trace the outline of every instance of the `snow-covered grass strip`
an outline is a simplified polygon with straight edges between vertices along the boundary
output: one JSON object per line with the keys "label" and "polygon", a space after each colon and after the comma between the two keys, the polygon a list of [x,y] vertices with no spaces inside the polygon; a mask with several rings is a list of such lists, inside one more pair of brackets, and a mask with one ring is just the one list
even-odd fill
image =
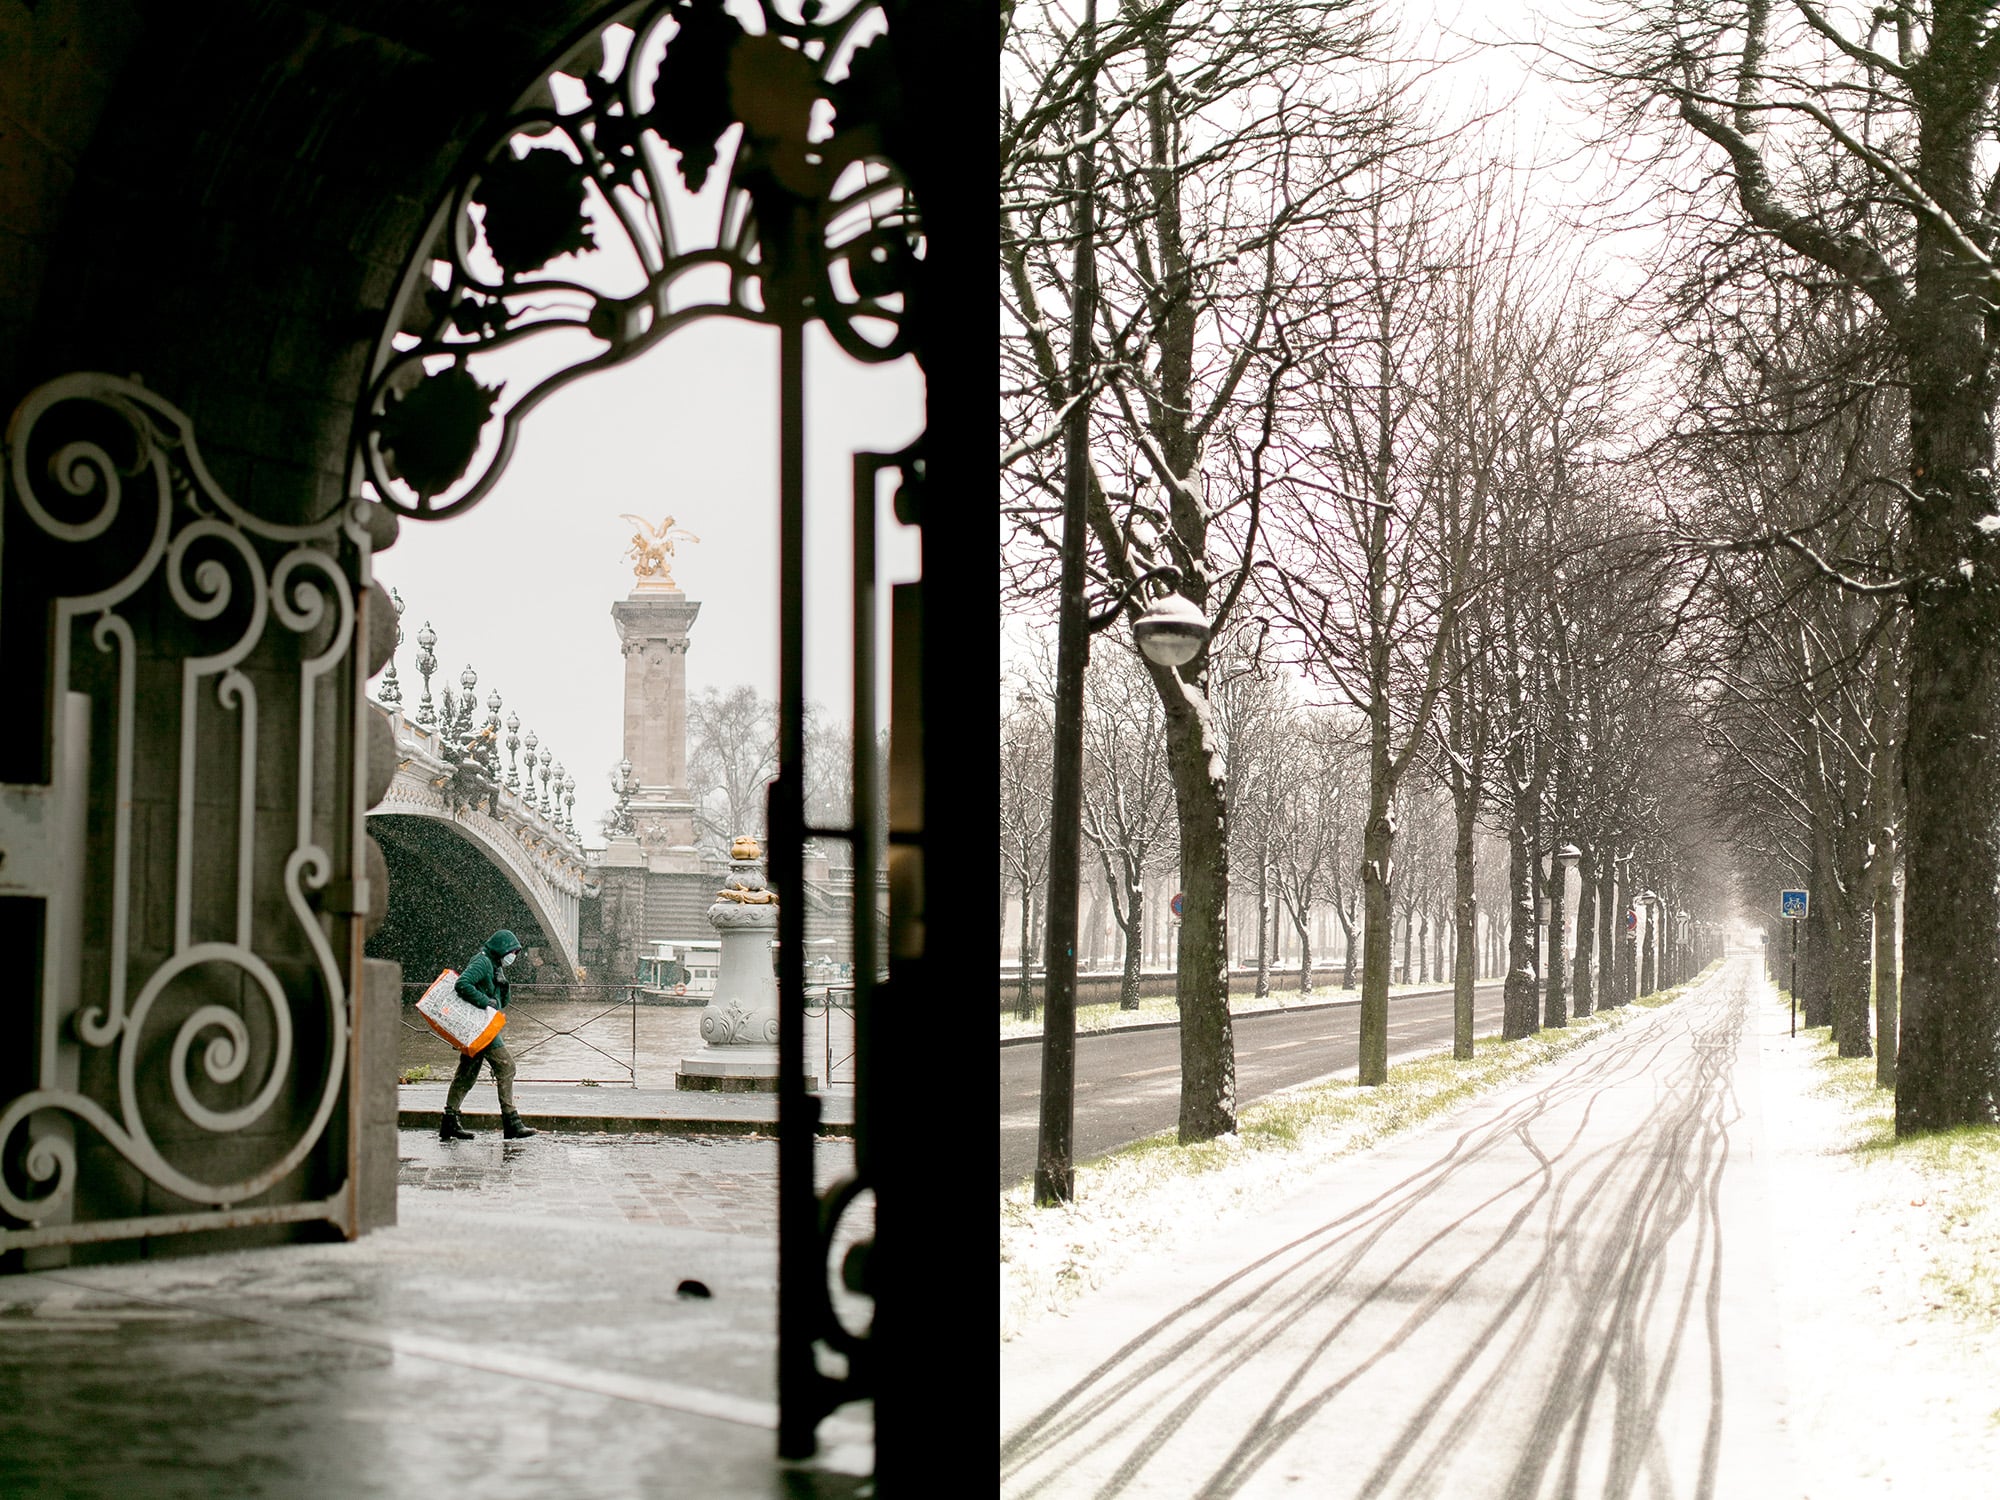
{"label": "snow-covered grass strip", "polygon": [[[1898,1139],[1894,1130],[1894,1091],[1876,1086],[1874,1058],[1839,1058],[1828,1026],[1801,1033],[1810,1040],[1819,1081],[1813,1092],[1842,1106],[1847,1129],[1832,1148],[1863,1162],[1893,1162],[1914,1169],[1925,1186],[1921,1197],[1910,1200],[1927,1229],[1906,1237],[1930,1263],[1922,1278],[1933,1310],[1983,1329],[2000,1328],[2000,1126],[1974,1125]],[[1778,990],[1779,1004],[1789,1003],[1784,991]]]}

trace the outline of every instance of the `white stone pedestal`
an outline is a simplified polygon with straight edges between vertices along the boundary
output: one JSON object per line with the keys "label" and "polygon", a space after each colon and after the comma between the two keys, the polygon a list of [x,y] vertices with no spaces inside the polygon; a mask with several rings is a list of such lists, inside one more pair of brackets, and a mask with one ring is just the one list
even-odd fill
{"label": "white stone pedestal", "polygon": [[[718,934],[721,950],[716,988],[703,1013],[700,1025],[704,1046],[699,1053],[683,1058],[676,1073],[676,1088],[698,1090],[776,1092],[779,1078],[779,1025],[777,986],[772,964],[772,946],[778,923],[777,904],[769,900],[754,842],[739,839],[724,891],[706,914]],[[808,1076],[805,1087],[816,1089],[817,1079]]]}

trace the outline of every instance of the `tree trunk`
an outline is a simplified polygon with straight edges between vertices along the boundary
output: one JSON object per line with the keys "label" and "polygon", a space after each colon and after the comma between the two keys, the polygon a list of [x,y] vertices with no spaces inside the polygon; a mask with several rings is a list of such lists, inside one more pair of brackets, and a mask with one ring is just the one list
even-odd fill
{"label": "tree trunk", "polygon": [[1511,905],[1508,941],[1508,965],[1503,994],[1503,1039],[1516,1039],[1536,1033],[1539,1001],[1536,965],[1534,876],[1526,821],[1517,802],[1509,833],[1509,888]]}
{"label": "tree trunk", "polygon": [[1833,960],[1832,905],[1829,895],[1832,877],[1816,851],[1810,876],[1808,913],[1802,925],[1799,976],[1801,1020],[1806,1027],[1830,1026],[1833,1018]]}
{"label": "tree trunk", "polygon": [[1033,987],[1033,923],[1034,901],[1032,891],[1024,881],[1021,896],[1021,923],[1019,968],[1015,1012],[1016,1018],[1023,1021],[1035,1020],[1037,1008]]}
{"label": "tree trunk", "polygon": [[1643,942],[1639,956],[1639,969],[1637,977],[1637,994],[1641,996],[1651,995],[1657,988],[1656,956],[1658,949],[1657,937],[1659,922],[1656,914],[1657,904],[1646,906],[1643,912],[1644,925]]}
{"label": "tree trunk", "polygon": [[1403,950],[1401,970],[1401,982],[1406,985],[1414,981],[1412,966],[1413,943],[1416,924],[1416,902],[1406,904],[1403,923]]}
{"label": "tree trunk", "polygon": [[1176,954],[1176,990],[1180,1013],[1181,1093],[1177,1136],[1183,1144],[1215,1138],[1235,1130],[1235,1068],[1227,980],[1227,916],[1228,874],[1225,788],[1221,758],[1208,733],[1209,714],[1196,710],[1201,688],[1181,681],[1173,669],[1153,667],[1154,677],[1172,679],[1162,684],[1169,766],[1176,788],[1183,905]]}
{"label": "tree trunk", "polygon": [[1637,997],[1637,931],[1626,927],[1626,914],[1636,911],[1635,893],[1629,888],[1630,877],[1628,872],[1626,883],[1619,890],[1619,914],[1617,920],[1617,965],[1616,1004],[1623,1005],[1631,1003]]}
{"label": "tree trunk", "polygon": [[1899,981],[1895,915],[1895,836],[1893,828],[1879,828],[1871,876],[1873,911],[1873,966],[1877,1064],[1876,1077],[1878,1087],[1895,1087],[1898,1062],[1898,1017]]}
{"label": "tree trunk", "polygon": [[1871,906],[1865,901],[1865,868],[1839,868],[1830,884],[1831,977],[1832,1035],[1839,1056],[1858,1057],[1871,1055],[1869,1032],[1869,995],[1872,946],[1869,924]]}
{"label": "tree trunk", "polygon": [[1309,918],[1306,913],[1294,912],[1294,926],[1299,938],[1300,958],[1300,994],[1309,994],[1313,993],[1311,946],[1311,935],[1309,929]]}
{"label": "tree trunk", "polygon": [[1355,989],[1356,947],[1356,926],[1347,907],[1336,904],[1336,912],[1342,928],[1344,951],[1341,988],[1345,990]]}
{"label": "tree trunk", "polygon": [[1453,1056],[1463,1061],[1474,1056],[1474,969],[1478,950],[1474,860],[1475,804],[1467,797],[1455,809],[1454,877]]}
{"label": "tree trunk", "polygon": [[1140,1010],[1141,939],[1144,902],[1142,879],[1132,879],[1128,885],[1129,919],[1120,923],[1124,942],[1119,1006],[1122,1011]]}
{"label": "tree trunk", "polygon": [[1552,827],[1549,841],[1550,867],[1548,882],[1549,919],[1546,940],[1546,977],[1543,1024],[1551,1028],[1567,1026],[1568,1014],[1565,987],[1566,977],[1563,948],[1563,934],[1566,917],[1566,877],[1561,862],[1553,852],[1560,847]]}
{"label": "tree trunk", "polygon": [[1598,930],[1596,895],[1596,860],[1594,851],[1586,847],[1578,864],[1579,888],[1576,921],[1576,937],[1571,986],[1572,1013],[1578,1017],[1590,1016],[1595,1008],[1595,949]]}
{"label": "tree trunk", "polygon": [[1259,916],[1257,946],[1255,997],[1260,999],[1269,996],[1270,950],[1270,928],[1274,917],[1269,890],[1268,848],[1260,841],[1257,897]]}
{"label": "tree trunk", "polygon": [[1359,1011],[1359,1048],[1358,1081],[1365,1086],[1378,1086],[1386,1082],[1388,1003],[1393,938],[1390,905],[1395,819],[1388,781],[1387,712],[1376,715],[1371,760],[1369,817],[1364,829],[1361,878],[1363,890],[1362,977]]}
{"label": "tree trunk", "polygon": [[[1993,1121],[2000,1105],[2000,844],[2000,762],[2000,611],[1995,605],[1996,540],[1979,528],[1994,511],[1994,373],[1982,269],[1955,256],[1936,225],[1917,219],[1917,264],[1933,267],[1918,283],[1909,349],[1912,477],[1908,570],[1916,580],[1908,639],[1908,719],[1903,754],[1906,884],[1901,1026],[1897,1070],[1897,1134]],[[1948,110],[1924,142],[1926,186],[1978,212],[1980,170],[1970,143],[1979,106],[1968,99]]]}

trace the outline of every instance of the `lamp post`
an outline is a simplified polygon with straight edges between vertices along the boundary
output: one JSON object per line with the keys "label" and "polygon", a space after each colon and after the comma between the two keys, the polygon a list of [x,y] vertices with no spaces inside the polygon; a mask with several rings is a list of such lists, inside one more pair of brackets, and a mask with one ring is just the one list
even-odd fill
{"label": "lamp post", "polygon": [[[1042,1085],[1034,1195],[1038,1205],[1069,1201],[1073,1194],[1073,1149],[1076,939],[1080,853],[1082,739],[1079,713],[1065,715],[1059,696],[1056,714],[1044,972]],[[1080,619],[1081,646],[1087,647],[1088,636],[1111,625],[1136,592],[1155,582],[1166,588],[1133,623],[1134,642],[1152,663],[1169,668],[1182,666],[1201,650],[1210,632],[1207,620],[1187,599],[1171,591],[1181,576],[1172,566],[1147,569],[1122,587],[1102,610]]]}
{"label": "lamp post", "polygon": [[517,714],[510,713],[506,721],[508,736],[507,742],[510,760],[507,784],[509,789],[518,793],[519,785],[518,751],[521,743],[519,735],[520,721]]}
{"label": "lamp post", "polygon": [[[402,703],[402,694],[397,671],[394,651],[382,677],[379,700],[384,705],[400,711]],[[391,588],[390,593],[397,617],[395,644],[398,650],[404,641],[404,631],[401,620],[406,606],[398,590]]]}
{"label": "lamp post", "polygon": [[1567,877],[1581,858],[1581,851],[1572,843],[1567,843],[1552,854],[1550,878],[1543,904],[1547,909],[1549,928],[1546,956],[1547,971],[1543,1023],[1546,1028],[1566,1026],[1567,1012],[1563,947]]}
{"label": "lamp post", "polygon": [[436,723],[436,715],[430,683],[431,675],[436,671],[437,661],[433,649],[437,640],[436,632],[428,620],[420,629],[416,638],[420,648],[417,665],[424,684],[415,723],[425,729],[432,729]]}

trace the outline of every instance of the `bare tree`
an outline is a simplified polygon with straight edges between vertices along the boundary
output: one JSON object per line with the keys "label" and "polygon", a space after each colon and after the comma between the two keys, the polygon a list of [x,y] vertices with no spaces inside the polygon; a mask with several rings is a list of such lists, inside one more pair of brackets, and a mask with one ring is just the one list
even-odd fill
{"label": "bare tree", "polygon": [[1432,717],[1452,662],[1453,622],[1472,589],[1470,560],[1481,530],[1470,508],[1439,500],[1463,498],[1416,453],[1422,431],[1419,395],[1439,364],[1452,311],[1447,274],[1460,228],[1442,221],[1437,190],[1423,179],[1394,181],[1379,173],[1368,207],[1329,247],[1311,286],[1325,289],[1314,312],[1328,324],[1324,350],[1307,366],[1312,383],[1300,391],[1281,439],[1285,486],[1273,516],[1274,556],[1263,572],[1265,597],[1310,673],[1336,688],[1368,725],[1369,795],[1361,827],[1362,989],[1359,1080],[1372,1085],[1386,1080],[1396,790],[1431,738]]}
{"label": "bare tree", "polygon": [[[1872,304],[1897,355],[1910,395],[1906,477],[1878,476],[1901,500],[1908,537],[1907,734],[1902,754],[1909,892],[1896,1113],[1898,1133],[1991,1121],[2000,1110],[2000,992],[1991,983],[2000,931],[2000,772],[1988,750],[2000,734],[2000,608],[1996,608],[1995,462],[1996,350],[2000,348],[1994,237],[2000,117],[1991,106],[2000,70],[1989,5],[1884,5],[1852,17],[1803,0],[1751,0],[1689,7],[1660,0],[1628,6],[1589,42],[1586,67],[1625,107],[1632,130],[1660,121],[1705,141],[1734,203],[1706,194],[1695,205],[1783,246],[1791,266],[1831,272]],[[1721,226],[1710,242],[1731,243]]]}
{"label": "bare tree", "polygon": [[[1382,144],[1381,115],[1348,107],[1347,72],[1371,41],[1366,6],[1334,0],[1240,7],[1217,0],[1174,0],[1117,13],[1080,46],[1078,26],[1056,5],[1013,7],[1003,28],[1002,198],[1004,461],[1016,567],[1033,573],[1052,547],[1051,502],[1066,479],[1088,485],[1088,522],[1100,575],[1130,590],[1153,565],[1172,564],[1178,591],[1225,630],[1257,543],[1262,449],[1274,392],[1295,359],[1273,314],[1295,266],[1289,243],[1341,208],[1340,183]],[[1181,1020],[1181,1139],[1202,1140],[1234,1129],[1234,1053],[1227,997],[1228,848],[1225,789],[1209,700],[1210,660],[1205,650],[1181,667],[1147,667],[1162,704],[1175,789],[1184,899],[1177,970]],[[1087,351],[1062,333],[1058,314],[1077,300],[1068,267],[1087,202],[1098,215],[1094,334]],[[1078,401],[1101,410],[1101,438],[1084,474],[1071,453],[1056,467],[1056,446]],[[1102,171],[1102,191],[1080,195],[1069,126],[1085,98],[1096,115],[1089,160]],[[1158,486],[1159,501],[1144,498],[1140,476]]]}
{"label": "bare tree", "polygon": [[730,840],[741,833],[761,837],[764,829],[766,787],[777,771],[776,704],[745,684],[725,691],[711,687],[692,696],[688,701],[689,781],[694,800],[697,833],[705,850],[717,857],[725,857]]}
{"label": "bare tree", "polygon": [[1138,1010],[1144,911],[1144,877],[1173,842],[1173,791],[1167,768],[1159,700],[1131,651],[1100,652],[1086,679],[1082,834],[1098,856],[1114,922],[1121,933],[1123,952],[1120,1009]]}
{"label": "bare tree", "polygon": [[1051,736],[1047,714],[1034,694],[1023,689],[1002,719],[1000,757],[1000,851],[1003,869],[1013,879],[1020,894],[1020,958],[1015,1013],[1021,1020],[1032,1020],[1037,1012],[1033,986],[1036,899],[1046,880],[1049,843]]}

